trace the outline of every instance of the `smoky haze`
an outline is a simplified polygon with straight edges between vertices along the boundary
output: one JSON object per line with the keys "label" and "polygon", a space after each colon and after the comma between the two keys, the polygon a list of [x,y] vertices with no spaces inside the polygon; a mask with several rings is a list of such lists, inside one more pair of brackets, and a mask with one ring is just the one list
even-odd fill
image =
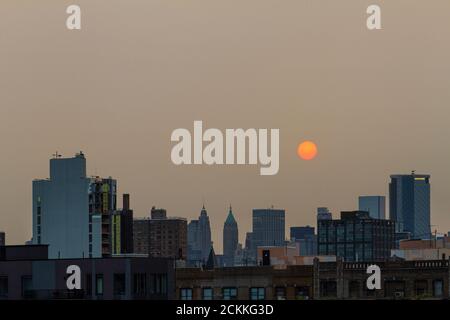
{"label": "smoky haze", "polygon": [[[197,218],[204,200],[210,219],[216,252],[222,252],[222,229],[230,202],[238,222],[240,242],[251,229],[251,209],[273,206],[286,209],[287,236],[289,226],[315,224],[316,206],[328,206],[335,216],[342,210],[356,210],[358,195],[387,195],[390,174],[415,172],[431,174],[432,206],[432,224],[442,232],[450,230],[449,170],[450,68],[450,1],[401,0],[381,2],[383,30],[369,31],[366,27],[366,8],[374,1],[296,0],[158,1],[78,0],[82,10],[82,31],[70,31],[65,28],[66,8],[72,1],[2,0],[0,5],[0,143],[2,154],[0,170],[1,211],[0,228],[6,231],[8,244],[22,243],[31,237],[31,179],[48,177],[48,160],[55,151],[70,157],[80,150],[86,154],[89,174],[118,178],[119,193],[131,193],[131,204],[136,216],[147,216],[153,205],[166,208],[169,215]],[[280,170],[276,176],[260,176],[258,166],[174,166],[170,160],[170,134],[176,127],[192,130],[193,120],[202,120],[206,128],[280,128]],[[297,143],[310,139],[318,145],[319,154],[313,161],[301,161],[296,154]]]}

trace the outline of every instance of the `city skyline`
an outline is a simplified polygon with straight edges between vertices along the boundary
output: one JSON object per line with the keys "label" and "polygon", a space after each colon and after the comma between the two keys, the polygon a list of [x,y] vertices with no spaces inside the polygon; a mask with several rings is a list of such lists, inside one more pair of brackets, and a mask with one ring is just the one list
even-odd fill
{"label": "city skyline", "polygon": [[[383,30],[369,31],[366,26],[368,0],[324,3],[299,1],[285,6],[273,1],[221,2],[197,0],[189,4],[178,3],[106,0],[77,2],[83,9],[83,30],[70,32],[65,26],[65,4],[48,1],[7,1],[0,3],[0,28],[3,42],[0,60],[1,77],[0,140],[3,156],[0,168],[2,207],[0,229],[6,231],[8,244],[21,244],[31,238],[31,180],[47,176],[47,158],[57,150],[66,157],[81,149],[89,156],[88,175],[118,178],[118,192],[131,194],[135,217],[148,216],[151,206],[164,207],[170,215],[184,216],[189,220],[197,218],[204,201],[210,217],[215,250],[221,251],[222,228],[231,202],[240,229],[239,242],[244,243],[245,233],[251,229],[251,209],[274,207],[286,209],[286,226],[315,225],[316,207],[327,206],[336,215],[341,211],[357,209],[357,196],[366,194],[387,196],[390,174],[426,173],[432,176],[431,221],[442,233],[450,230],[449,171],[450,155],[446,139],[450,134],[448,102],[450,98],[449,44],[446,40],[450,26],[450,2],[437,0],[432,5],[416,0],[383,2]],[[261,177],[255,166],[174,166],[170,160],[170,133],[177,128],[189,128],[195,120],[202,120],[207,128],[280,128],[280,169],[278,175]],[[304,161],[297,156],[296,145],[305,140],[315,141],[319,151],[314,160]]]}
{"label": "city skyline", "polygon": [[[41,185],[42,183],[47,184],[54,180],[57,182],[62,179],[58,177],[59,173],[57,172],[65,172],[68,177],[76,175],[76,171],[80,171],[81,176],[86,176],[85,180],[95,182],[95,181],[103,183],[103,180],[107,182],[111,180],[114,184],[114,198],[116,197],[116,193],[120,195],[119,189],[115,186],[119,184],[117,180],[111,178],[111,175],[107,178],[100,178],[99,176],[95,176],[87,174],[86,165],[85,155],[81,150],[72,158],[65,158],[57,152],[54,153],[50,159],[50,178],[44,179],[34,179],[33,183],[37,185]],[[397,177],[401,177],[412,178],[416,177],[415,180],[419,180],[423,177],[427,177],[427,183],[431,175],[425,175],[417,173],[414,171],[409,174],[398,174],[390,175],[390,178]],[[205,215],[207,218],[208,228],[210,228],[209,225],[214,223],[211,220],[209,215],[207,215],[207,209],[203,198],[202,206],[200,210],[200,217]],[[211,241],[213,247],[216,254],[223,254],[222,250],[223,246],[223,242],[216,243],[218,242]],[[249,230],[244,230],[244,234],[240,233],[239,235],[238,242],[244,246],[245,246],[246,233],[254,231],[251,225]],[[285,210],[281,208],[283,207],[275,208],[272,206],[265,208],[254,209],[257,207],[252,207],[252,212],[259,211],[273,210],[277,211],[278,209],[284,212]],[[308,226],[306,225],[295,225],[286,223],[284,228],[286,236],[285,235],[285,240],[289,240],[287,235],[290,228],[295,227]],[[385,219],[392,219],[389,209],[390,205],[390,193],[387,197],[386,211],[387,213]],[[440,227],[436,225],[431,225],[432,227],[430,235],[434,233],[434,230],[438,230],[441,234],[445,234],[449,231],[442,229],[436,229]],[[141,216],[134,216],[138,219],[144,217],[150,218],[153,214],[153,210],[156,208],[153,204],[147,215]],[[215,238],[224,236],[223,230],[219,230],[217,235],[210,231],[211,235],[210,234],[211,239],[215,239]],[[203,260],[209,253],[208,245],[204,244],[204,248],[202,249]],[[340,210],[335,212],[329,211],[333,214],[332,218],[337,219],[340,213],[346,210]],[[40,202],[41,194],[36,194],[33,199],[33,203]],[[358,196],[354,199],[361,201],[361,198],[381,197],[379,196]],[[227,214],[227,219],[221,223],[225,223],[229,218],[231,210],[231,204],[229,204]],[[72,171],[67,171],[69,162],[75,164],[75,167],[70,170]],[[190,219],[184,216],[182,217],[190,223],[196,219]],[[83,162],[83,165],[76,164],[80,158]],[[33,243],[39,244],[40,242],[35,238]],[[351,210],[357,210],[359,205],[354,205],[356,206]],[[310,224],[317,228],[317,224],[315,223]],[[125,196],[129,199],[129,195],[129,194],[124,193]],[[178,216],[178,214],[174,214],[170,213],[171,216]],[[117,205],[114,202],[114,211]],[[237,224],[239,227],[239,221],[237,218]],[[55,165],[58,163],[62,163],[62,165]],[[324,208],[318,207],[315,209],[322,209]],[[166,212],[166,209],[160,209],[165,212]],[[117,198],[113,200],[117,203]],[[37,219],[34,215],[32,219]],[[388,185],[388,187],[391,185],[391,181]],[[41,186],[40,188],[36,190],[41,190]],[[359,208],[359,210],[365,210],[363,209]],[[123,209],[129,209],[128,207]],[[288,215],[286,213],[286,218]],[[127,202],[129,203],[128,199]],[[329,209],[328,207],[325,208]]]}

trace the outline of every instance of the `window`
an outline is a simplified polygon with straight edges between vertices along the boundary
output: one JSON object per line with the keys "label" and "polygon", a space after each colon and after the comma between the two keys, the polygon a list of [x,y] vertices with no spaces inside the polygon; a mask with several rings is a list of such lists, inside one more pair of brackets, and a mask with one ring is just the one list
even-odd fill
{"label": "window", "polygon": [[339,257],[345,257],[345,245],[343,244],[338,244],[337,247],[337,254],[335,254]]}
{"label": "window", "polygon": [[354,224],[352,223],[347,223],[346,228],[346,241],[349,242],[354,241]]}
{"label": "window", "polygon": [[237,288],[223,288],[223,299],[226,300],[233,300],[237,299]]}
{"label": "window", "polygon": [[213,289],[211,288],[203,288],[202,297],[203,300],[213,300]]}
{"label": "window", "polygon": [[264,300],[265,298],[265,290],[264,288],[256,287],[252,287],[254,288],[250,288],[250,300]]}
{"label": "window", "polygon": [[338,225],[337,228],[337,242],[345,242],[345,230],[344,225]]}
{"label": "window", "polygon": [[125,295],[126,287],[125,274],[121,273],[119,274],[114,274],[113,279],[113,285],[114,295]]}
{"label": "window", "polygon": [[439,280],[434,280],[433,283],[433,293],[434,297],[442,297],[443,293],[443,282],[440,278]]}
{"label": "window", "polygon": [[275,290],[275,299],[278,300],[286,300],[286,288],[284,287],[276,287]]}
{"label": "window", "polygon": [[309,299],[309,287],[296,287],[296,299],[299,300],[304,300]]}
{"label": "window", "polygon": [[8,298],[8,277],[6,276],[1,276],[0,279],[0,299],[4,299]]}
{"label": "window", "polygon": [[89,296],[93,295],[92,294],[92,274],[87,274],[86,277],[86,294]]}
{"label": "window", "polygon": [[22,297],[25,298],[32,298],[32,293],[33,295],[32,288],[32,277],[30,276],[22,276],[21,280],[22,288]]}
{"label": "window", "polygon": [[103,274],[96,274],[96,295],[103,295]]}
{"label": "window", "polygon": [[180,291],[180,299],[183,300],[192,300],[192,289],[190,288],[181,288]]}
{"label": "window", "polygon": [[136,295],[141,296],[145,296],[146,294],[146,287],[147,289],[146,280],[146,274],[144,273],[138,273],[133,275],[133,293]]}
{"label": "window", "polygon": [[167,292],[167,278],[166,274],[154,274],[152,278],[153,282],[152,291],[153,294],[166,294]]}

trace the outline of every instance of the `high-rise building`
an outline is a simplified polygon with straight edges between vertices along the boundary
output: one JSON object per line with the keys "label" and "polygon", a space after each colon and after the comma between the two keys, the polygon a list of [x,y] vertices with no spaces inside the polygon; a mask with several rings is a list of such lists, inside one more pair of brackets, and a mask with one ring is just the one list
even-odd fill
{"label": "high-rise building", "polygon": [[[110,256],[113,252],[112,241],[112,219],[117,209],[116,202],[117,204],[117,180],[110,178],[102,178],[97,176],[90,178],[89,195],[89,235],[90,247],[89,257],[93,257],[98,256],[98,242],[101,242],[100,255],[104,257]],[[101,223],[100,234],[100,239],[96,240],[99,235],[97,228],[98,228],[98,219]]]}
{"label": "high-rise building", "polygon": [[162,209],[157,209],[153,207],[151,212],[150,227],[149,250],[150,256],[157,257],[163,257],[184,260],[186,260],[187,248],[187,221],[185,218],[175,217],[166,217],[166,210]]}
{"label": "high-rise building", "polygon": [[114,212],[111,217],[111,230],[112,254],[124,254],[133,253],[133,210],[130,209],[130,198],[129,194],[123,194],[123,204],[122,208]]}
{"label": "high-rise building", "polygon": [[253,217],[252,244],[256,255],[256,251],[258,246],[283,246],[285,243],[285,210],[275,209],[253,209]]}
{"label": "high-rise building", "polygon": [[359,210],[361,211],[365,211],[369,212],[370,217],[377,219],[384,219],[386,218],[385,213],[385,197],[383,196],[360,196],[358,200],[359,204]]}
{"label": "high-rise building", "polygon": [[345,261],[383,261],[390,257],[390,252],[395,246],[395,222],[390,220],[380,219],[374,219],[370,217],[368,212],[362,211],[354,211],[350,212],[341,212],[341,219],[337,220],[318,220],[318,255],[333,255],[344,258]]}
{"label": "high-rise building", "polygon": [[198,228],[199,224],[199,220],[191,220],[188,225],[187,246],[187,262],[188,266],[195,266],[200,267],[202,264],[201,252],[199,238]]}
{"label": "high-rise building", "polygon": [[211,236],[211,231],[209,218],[206,211],[205,206],[203,206],[198,220],[199,221],[198,226],[199,242],[201,253],[201,259],[206,262],[209,257],[212,245]]}
{"label": "high-rise building", "polygon": [[33,214],[33,244],[49,244],[49,258],[70,258],[99,257],[111,254],[110,224],[110,213],[116,209],[116,181],[112,179],[91,178],[86,176],[86,160],[84,155],[81,151],[72,158],[62,158],[57,154],[50,161],[50,178],[42,180],[33,180],[33,198],[32,202]]}
{"label": "high-rise building", "polygon": [[328,208],[326,207],[321,207],[317,208],[317,220],[330,220],[332,219],[332,215]]}
{"label": "high-rise building", "polygon": [[5,246],[6,244],[6,237],[5,232],[0,231],[0,246]]}
{"label": "high-rise building", "polygon": [[185,218],[173,217],[167,217],[166,210],[153,207],[151,211],[151,218],[142,218],[134,219],[133,225],[134,241],[134,253],[143,254],[147,254],[153,257],[161,257],[185,260],[187,252],[187,222]]}
{"label": "high-rise building", "polygon": [[235,261],[235,257],[236,251],[238,247],[238,226],[233,214],[231,206],[230,206],[228,215],[223,228],[223,262],[225,267],[230,267],[234,266]]}
{"label": "high-rise building", "polygon": [[311,256],[317,254],[317,237],[315,234],[315,228],[310,226],[301,226],[297,227],[290,227],[290,239],[298,244],[299,252],[299,256]]}
{"label": "high-rise building", "polygon": [[391,181],[389,185],[389,197],[390,219],[396,221],[397,231],[401,233],[409,232],[412,238],[421,239],[431,239],[430,212],[430,190],[429,175],[417,174],[413,172],[409,175],[391,175]]}
{"label": "high-rise building", "polygon": [[207,261],[212,247],[211,234],[210,223],[208,215],[204,205],[203,206],[198,220],[191,220],[188,227],[188,265],[203,266]]}
{"label": "high-rise building", "polygon": [[256,258],[257,260],[256,252],[257,254],[256,249],[253,242],[253,233],[251,232],[247,232],[246,235],[245,242],[245,246],[243,254],[243,265],[247,266],[248,265],[256,265]]}

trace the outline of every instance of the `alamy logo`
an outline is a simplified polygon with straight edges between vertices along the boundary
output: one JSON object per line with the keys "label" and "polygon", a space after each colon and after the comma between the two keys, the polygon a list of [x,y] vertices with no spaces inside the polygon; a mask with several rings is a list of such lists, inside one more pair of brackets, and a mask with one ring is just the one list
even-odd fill
{"label": "alamy logo", "polygon": [[66,272],[69,275],[67,279],[66,284],[68,290],[72,290],[77,289],[77,290],[81,289],[81,271],[79,266],[75,265],[71,265],[67,267]]}
{"label": "alamy logo", "polygon": [[370,290],[381,289],[381,271],[379,266],[375,265],[369,265],[367,269],[366,274],[371,274],[368,278],[366,284],[368,289]]}
{"label": "alamy logo", "polygon": [[[231,165],[235,164],[244,165],[244,164],[255,165],[260,164],[260,175],[274,175],[278,173],[279,167],[279,129],[270,129],[270,151],[269,148],[269,133],[268,129],[226,129],[224,135],[220,129],[210,128],[203,132],[203,121],[194,121],[193,138],[189,130],[182,128],[177,129],[172,132],[171,139],[172,142],[178,142],[173,147],[171,153],[171,160],[176,165],[204,164],[209,165]],[[203,145],[204,141],[208,144]]]}

